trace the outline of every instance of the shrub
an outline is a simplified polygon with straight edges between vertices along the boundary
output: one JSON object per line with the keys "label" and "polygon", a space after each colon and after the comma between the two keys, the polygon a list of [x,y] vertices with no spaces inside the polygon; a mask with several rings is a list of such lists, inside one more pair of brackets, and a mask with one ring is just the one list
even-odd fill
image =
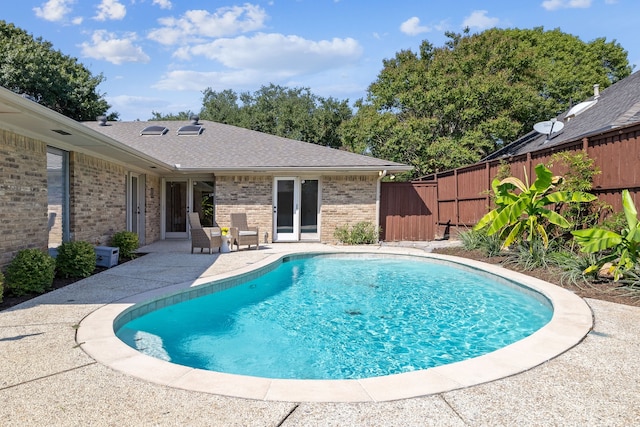
{"label": "shrub", "polygon": [[139,241],[137,233],[126,231],[116,232],[112,237],[111,242],[111,246],[118,247],[119,249],[119,257],[122,259],[131,259],[135,258],[135,251],[139,246]]}
{"label": "shrub", "polygon": [[90,276],[95,269],[96,261],[96,254],[92,244],[84,241],[76,241],[74,242],[64,242],[58,248],[58,253],[56,259],[56,271],[58,276],[64,278],[81,278]]}
{"label": "shrub", "polygon": [[504,261],[504,265],[511,266],[521,270],[528,271],[536,269],[550,269],[551,267],[558,266],[557,248],[558,244],[556,241],[552,241],[546,246],[540,238],[535,238],[530,241],[522,241],[517,243],[512,246]]}
{"label": "shrub", "polygon": [[492,257],[499,255],[501,251],[502,242],[498,234],[488,235],[486,229],[474,230],[476,229],[471,229],[459,234],[459,237],[465,250],[480,250],[485,256]]}
{"label": "shrub", "polygon": [[340,242],[351,245],[378,243],[378,232],[373,224],[369,222],[364,221],[355,224],[351,227],[347,226],[337,227],[334,233],[334,237]]}
{"label": "shrub", "polygon": [[26,295],[32,293],[43,293],[51,288],[53,283],[55,272],[55,259],[48,254],[38,249],[25,249],[20,251],[7,267],[6,274],[7,291],[16,296]]}
{"label": "shrub", "polygon": [[4,276],[1,271],[0,274],[0,304],[3,300],[4,280]]}

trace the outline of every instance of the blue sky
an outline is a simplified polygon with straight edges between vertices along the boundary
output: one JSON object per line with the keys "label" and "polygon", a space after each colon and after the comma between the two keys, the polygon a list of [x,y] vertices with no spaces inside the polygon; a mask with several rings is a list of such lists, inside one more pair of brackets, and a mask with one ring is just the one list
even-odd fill
{"label": "blue sky", "polygon": [[164,114],[200,110],[203,90],[209,87],[216,91],[253,92],[271,83],[289,87],[308,87],[314,95],[354,101],[365,96],[367,87],[375,81],[385,59],[404,49],[417,51],[423,39],[438,47],[445,43],[444,31],[461,32],[466,25],[475,33],[490,28],[558,28],[587,42],[600,37],[617,41],[627,50],[630,64],[640,64],[640,39],[637,35],[640,6],[639,0],[466,0],[444,1],[418,0],[249,0],[242,2],[230,0],[22,0],[1,9],[0,18],[52,43],[55,49],[76,58],[95,74],[102,73],[107,79],[98,88],[123,120],[149,119],[153,110]]}

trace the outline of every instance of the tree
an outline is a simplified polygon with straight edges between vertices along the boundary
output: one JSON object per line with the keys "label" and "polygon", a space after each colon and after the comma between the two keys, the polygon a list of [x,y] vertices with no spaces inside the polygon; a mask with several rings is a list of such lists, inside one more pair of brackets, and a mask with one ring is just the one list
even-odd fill
{"label": "tree", "polygon": [[[0,85],[14,92],[27,95],[39,103],[68,117],[79,121],[93,120],[100,115],[104,115],[110,107],[102,95],[97,92],[97,87],[104,79],[102,74],[95,76],[74,58],[53,49],[52,44],[39,38],[34,38],[23,30],[0,20]],[[111,113],[110,118],[117,118],[118,113]]]}
{"label": "tree", "polygon": [[336,148],[342,146],[338,129],[341,123],[353,116],[347,100],[339,101],[333,98],[326,99],[312,94],[308,88],[288,88],[271,84],[253,93],[245,92],[239,95],[230,89],[218,93],[209,88],[204,91],[203,103],[200,118],[246,128],[270,134]]}
{"label": "tree", "polygon": [[171,113],[165,114],[159,113],[161,112],[152,111],[152,117],[148,120],[153,121],[159,121],[163,120],[174,121],[185,121],[189,119],[195,114],[188,110],[189,111],[183,111],[176,114]]}
{"label": "tree", "polygon": [[467,29],[463,34],[445,33],[449,39],[443,47],[437,48],[423,40],[418,53],[406,50],[397,53],[395,58],[383,61],[383,69],[368,89],[366,99],[356,101],[357,113],[339,129],[344,145],[355,152],[369,152],[376,156],[414,165],[414,177],[472,163],[497,149],[504,142],[508,142],[527,132],[536,121],[546,120],[569,108],[571,104],[590,96],[596,82],[602,89],[632,73],[625,52],[615,41],[607,43],[603,38],[587,43],[559,30],[545,31],[541,27],[530,30],[510,29],[492,29],[472,36]]}

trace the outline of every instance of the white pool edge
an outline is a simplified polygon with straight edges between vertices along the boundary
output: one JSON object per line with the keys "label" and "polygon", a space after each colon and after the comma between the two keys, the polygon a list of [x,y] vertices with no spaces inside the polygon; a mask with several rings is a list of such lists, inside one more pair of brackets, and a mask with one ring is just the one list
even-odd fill
{"label": "white pool edge", "polygon": [[[76,342],[94,360],[117,371],[154,383],[182,389],[257,400],[303,402],[346,402],[389,401],[435,394],[486,383],[527,371],[563,353],[581,342],[593,326],[593,315],[585,301],[570,291],[544,281],[494,265],[466,259],[431,253],[418,254],[399,251],[384,251],[389,254],[437,259],[471,267],[521,284],[545,296],[553,306],[554,312],[550,322],[530,336],[506,347],[476,358],[414,372],[356,380],[300,380],[270,379],[222,373],[192,368],[163,361],[143,354],[128,346],[115,335],[113,325],[118,316],[133,305],[200,285],[252,272],[292,255],[303,255],[307,252],[291,251],[270,256],[252,265],[232,272],[165,287],[126,298],[117,303],[109,304],[91,313],[81,321],[76,334]],[[360,250],[344,250],[349,253],[371,253],[367,248]]]}

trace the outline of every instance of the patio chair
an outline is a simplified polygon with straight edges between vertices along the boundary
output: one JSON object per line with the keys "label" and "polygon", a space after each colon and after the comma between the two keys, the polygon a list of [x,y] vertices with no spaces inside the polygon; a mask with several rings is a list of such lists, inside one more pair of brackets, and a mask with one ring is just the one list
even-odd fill
{"label": "patio chair", "polygon": [[255,244],[257,249],[259,249],[259,231],[258,227],[248,227],[247,222],[246,213],[231,213],[231,225],[230,230],[232,238],[231,245],[235,242],[237,251],[240,245],[248,245],[248,248]]}
{"label": "patio chair", "polygon": [[193,253],[195,248],[201,248],[201,254],[206,247],[211,255],[213,248],[217,248],[219,252],[222,244],[221,233],[221,229],[218,227],[202,227],[200,221],[198,212],[191,212],[189,215],[189,219],[191,234],[191,253]]}

